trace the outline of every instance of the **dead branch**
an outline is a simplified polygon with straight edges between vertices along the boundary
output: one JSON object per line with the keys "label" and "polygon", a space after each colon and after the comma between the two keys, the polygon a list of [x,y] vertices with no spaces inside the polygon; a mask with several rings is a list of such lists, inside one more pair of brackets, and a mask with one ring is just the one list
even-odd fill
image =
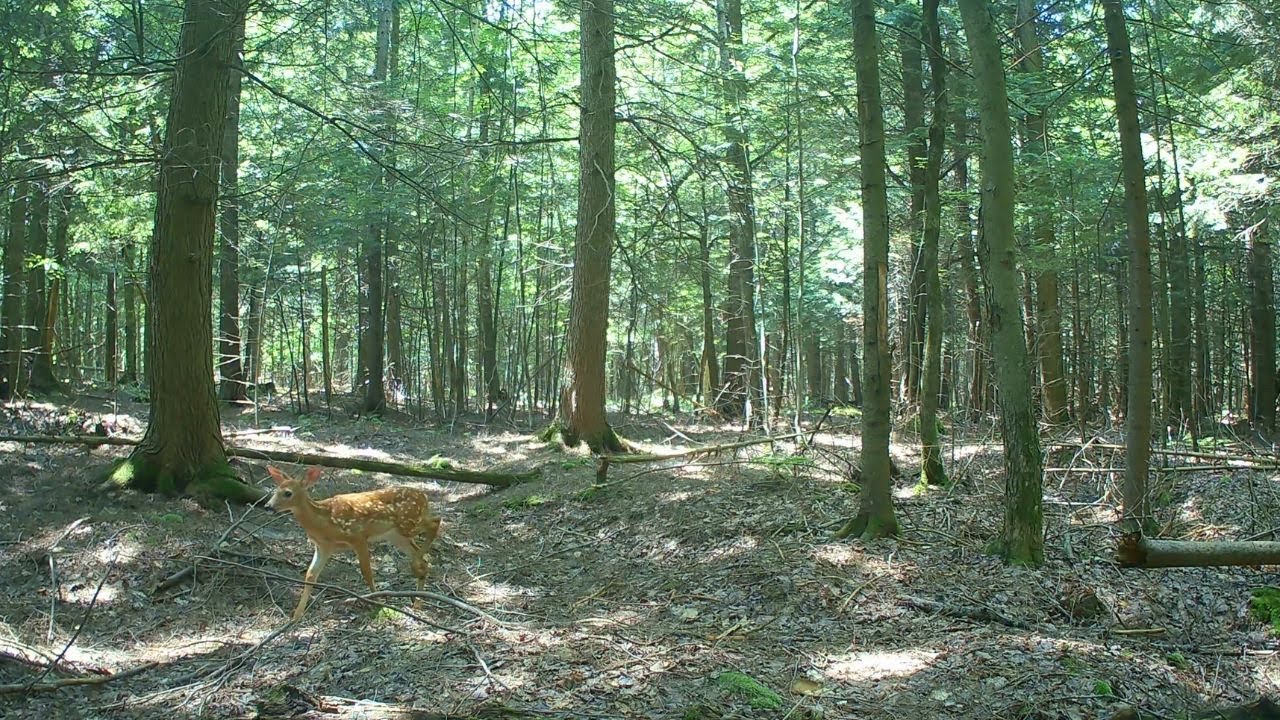
{"label": "dead branch", "polygon": [[713,454],[760,444],[776,442],[793,439],[808,434],[801,432],[780,436],[759,438],[731,443],[693,448],[688,450],[670,453],[635,454],[629,455],[614,455],[608,456],[610,464],[628,464],[633,463],[656,462],[672,459],[694,457],[706,454]]}
{"label": "dead branch", "polygon": [[983,606],[956,606],[928,599],[908,596],[904,596],[898,600],[899,604],[916,609],[946,616],[983,622],[993,622],[1014,628],[1028,630],[1032,628],[1030,624],[1014,619],[1006,617],[991,609]]}
{"label": "dead branch", "polygon": [[157,662],[149,662],[126,671],[110,675],[64,678],[50,681],[31,684],[23,683],[0,685],[0,694],[49,692],[67,687],[80,686],[92,686],[101,685],[135,676],[159,666]]}

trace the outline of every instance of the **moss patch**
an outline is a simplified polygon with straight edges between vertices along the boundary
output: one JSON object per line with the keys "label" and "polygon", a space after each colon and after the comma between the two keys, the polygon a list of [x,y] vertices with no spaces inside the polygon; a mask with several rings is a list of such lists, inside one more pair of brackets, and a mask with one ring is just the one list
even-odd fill
{"label": "moss patch", "polygon": [[743,673],[735,671],[726,671],[717,676],[716,683],[725,691],[745,698],[751,707],[758,709],[777,709],[782,706],[783,701],[780,695],[757,680]]}
{"label": "moss patch", "polygon": [[1262,622],[1270,624],[1273,633],[1280,634],[1280,589],[1273,586],[1265,586],[1252,590],[1251,610],[1254,617]]}

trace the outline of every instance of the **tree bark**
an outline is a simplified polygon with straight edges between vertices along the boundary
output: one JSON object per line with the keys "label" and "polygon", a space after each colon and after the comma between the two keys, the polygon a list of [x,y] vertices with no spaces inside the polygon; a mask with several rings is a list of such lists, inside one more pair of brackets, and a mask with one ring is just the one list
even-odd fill
{"label": "tree bark", "polygon": [[62,286],[65,282],[65,265],[68,242],[68,225],[70,221],[67,194],[67,189],[56,192],[50,200],[50,223],[53,237],[52,260],[63,271],[51,277],[42,269],[39,283],[46,289],[40,299],[36,320],[37,336],[29,381],[29,389],[39,392],[52,392],[61,388],[53,370],[53,350]]}
{"label": "tree bark", "polygon": [[32,201],[29,208],[28,232],[26,253],[27,259],[24,335],[24,352],[31,354],[29,364],[24,365],[19,390],[30,390],[30,371],[39,357],[41,333],[45,312],[47,274],[45,261],[48,248],[50,221],[50,201],[48,184],[44,182],[32,183]]}
{"label": "tree bark", "polygon": [[907,348],[904,401],[914,404],[920,401],[928,308],[926,258],[922,235],[924,214],[926,206],[926,178],[925,157],[927,153],[926,139],[929,132],[924,120],[924,92],[922,74],[921,26],[919,20],[910,9],[904,9],[905,21],[898,38],[902,68],[903,104],[903,127],[906,140],[907,175],[909,186],[909,208],[906,226],[909,239],[909,273],[905,331],[903,337]]}
{"label": "tree bark", "polygon": [[119,361],[118,341],[119,331],[119,317],[117,299],[117,287],[118,273],[113,269],[109,269],[106,276],[106,284],[104,330],[104,363],[105,379],[108,385],[116,385],[119,379],[118,375]]}
{"label": "tree bark", "polygon": [[148,427],[140,446],[112,474],[138,489],[167,492],[204,488],[218,494],[234,494],[229,488],[242,488],[227,465],[213,380],[212,293],[213,238],[218,194],[217,173],[226,114],[234,31],[246,10],[245,0],[187,0],[181,30],[177,65],[160,163],[157,201],[150,256],[148,332],[151,411]]}
{"label": "tree bark", "polygon": [[23,297],[25,248],[27,237],[27,215],[32,185],[29,181],[20,181],[14,184],[9,204],[9,226],[3,261],[4,282],[3,287],[3,298],[0,302],[0,384],[0,399],[9,399],[17,390],[21,364],[22,334],[21,329]]}
{"label": "tree bark", "polygon": [[[1045,418],[1054,424],[1067,421],[1069,413],[1068,387],[1064,369],[1059,283],[1056,255],[1055,219],[1057,215],[1050,176],[1048,122],[1044,109],[1032,106],[1025,119],[1028,140],[1025,153],[1034,165],[1030,185],[1036,195],[1034,208],[1033,231],[1042,269],[1035,275],[1035,298],[1037,329],[1037,354],[1039,361]],[[1043,70],[1043,49],[1038,34],[1038,21],[1034,0],[1018,0],[1018,34],[1021,53],[1020,70],[1037,83]]]}
{"label": "tree bark", "polygon": [[729,234],[729,258],[725,357],[723,365],[724,392],[721,397],[720,410],[731,417],[741,417],[751,425],[761,411],[758,378],[761,361],[756,330],[755,287],[755,207],[752,175],[748,157],[748,138],[746,118],[747,86],[744,68],[742,0],[720,0],[718,12],[724,115],[723,131],[726,144],[726,151]]}
{"label": "tree bark", "polygon": [[864,398],[860,460],[862,477],[859,512],[838,531],[837,537],[856,535],[868,540],[897,534],[898,528],[892,501],[890,439],[892,362],[888,334],[888,286],[889,232],[886,180],[884,120],[879,65],[880,46],[876,30],[875,1],[856,0],[853,7],[854,45],[861,155],[861,191],[864,217],[863,258],[863,386]]}
{"label": "tree bark", "polygon": [[702,348],[700,360],[700,396],[704,405],[709,406],[716,405],[715,396],[720,387],[720,377],[719,364],[715,347],[714,306],[711,289],[711,270],[708,231],[708,225],[704,222],[701,227],[699,235],[699,276],[702,301]]}
{"label": "tree bark", "polygon": [[[223,128],[219,227],[221,235],[219,278],[219,373],[221,380],[219,393],[222,400],[230,402],[244,401],[247,397],[244,368],[241,362],[239,271],[240,240],[239,213],[240,204],[238,180],[240,122],[241,72],[232,69],[228,80],[227,116]],[[232,60],[240,64],[245,35],[244,18],[241,14],[238,25],[232,29],[233,35]]]}
{"label": "tree bark", "polygon": [[1120,0],[1104,0],[1103,6],[1119,128],[1129,242],[1129,277],[1128,298],[1129,336],[1126,430],[1126,469],[1123,494],[1124,498],[1123,523],[1129,532],[1139,531],[1151,521],[1147,509],[1146,486],[1152,428],[1152,286],[1146,181],[1133,66],[1123,7]]}
{"label": "tree bark", "polygon": [[1247,247],[1250,300],[1249,309],[1249,337],[1252,354],[1249,400],[1250,417],[1256,427],[1266,433],[1271,433],[1276,428],[1276,365],[1275,310],[1272,250],[1266,235],[1267,220],[1263,219],[1247,228],[1245,234]]}
{"label": "tree bark", "polygon": [[973,61],[983,147],[981,160],[982,184],[980,255],[989,295],[991,335],[1000,400],[1006,479],[1005,509],[1000,551],[1007,562],[1036,566],[1043,564],[1042,455],[1031,394],[1029,361],[1019,300],[1020,277],[1015,258],[1015,179],[1007,91],[1000,46],[988,4],[977,0],[960,0],[959,5]]}
{"label": "tree bark", "polygon": [[942,377],[942,338],[944,331],[943,303],[938,264],[941,217],[940,186],[947,107],[946,62],[941,51],[941,37],[938,18],[938,0],[923,0],[922,25],[924,43],[928,50],[933,107],[923,174],[923,229],[921,245],[920,264],[924,278],[925,312],[924,356],[919,419],[922,454],[922,479],[926,484],[943,485],[947,480],[942,460],[938,428],[938,408]]}
{"label": "tree bark", "polygon": [[330,306],[327,267],[321,266],[321,315],[322,337],[322,365],[324,385],[324,395],[327,408],[331,408],[333,396],[333,377],[330,340]]}
{"label": "tree bark", "polygon": [[[391,230],[389,192],[392,171],[386,165],[394,161],[389,150],[383,153],[384,167],[379,168],[378,197],[378,210],[367,228],[363,248],[363,267],[367,292],[367,324],[363,342],[363,364],[367,373],[362,409],[366,412],[381,413],[386,406],[385,377],[385,351],[386,347],[384,242]],[[389,90],[386,85],[392,78],[393,46],[398,45],[394,30],[398,29],[397,14],[397,0],[380,0],[378,7],[377,43],[373,78],[384,105],[378,110],[386,125],[390,126]]]}
{"label": "tree bark", "polygon": [[615,125],[616,81],[614,51],[614,0],[581,0],[581,111],[578,213],[564,382],[559,405],[561,436],[570,447],[584,441],[593,452],[617,452],[623,449],[605,416],[606,356],[611,259],[615,238]]}
{"label": "tree bark", "polygon": [[140,296],[137,269],[132,245],[127,242],[122,250],[123,263],[125,267],[126,279],[124,284],[125,336],[124,356],[125,360],[124,382],[128,384],[137,384],[140,379],[140,348],[139,315]]}
{"label": "tree bark", "polygon": [[1212,567],[1273,565],[1280,564],[1280,542],[1270,541],[1193,541],[1157,540],[1135,533],[1122,537],[1116,550],[1121,567],[1159,568],[1180,567]]}

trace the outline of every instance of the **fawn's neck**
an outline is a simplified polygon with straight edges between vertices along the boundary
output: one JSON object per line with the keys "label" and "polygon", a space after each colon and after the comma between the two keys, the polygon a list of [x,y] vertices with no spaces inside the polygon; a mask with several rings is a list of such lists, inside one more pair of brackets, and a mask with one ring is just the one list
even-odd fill
{"label": "fawn's neck", "polygon": [[292,507],[292,513],[297,521],[309,535],[314,531],[323,529],[331,522],[331,515],[327,507],[308,497],[304,496]]}

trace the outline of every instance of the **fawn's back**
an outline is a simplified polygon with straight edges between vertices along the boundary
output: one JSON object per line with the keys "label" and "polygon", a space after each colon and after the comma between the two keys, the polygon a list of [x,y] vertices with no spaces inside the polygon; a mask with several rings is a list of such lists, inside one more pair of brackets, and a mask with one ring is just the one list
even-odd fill
{"label": "fawn's back", "polygon": [[409,538],[427,533],[433,523],[428,511],[428,500],[426,495],[418,490],[402,487],[393,487],[369,491],[337,495],[315,502],[322,512],[327,512],[333,529],[337,531],[331,539],[340,542],[348,538],[363,538],[369,540],[378,540],[394,534]]}

